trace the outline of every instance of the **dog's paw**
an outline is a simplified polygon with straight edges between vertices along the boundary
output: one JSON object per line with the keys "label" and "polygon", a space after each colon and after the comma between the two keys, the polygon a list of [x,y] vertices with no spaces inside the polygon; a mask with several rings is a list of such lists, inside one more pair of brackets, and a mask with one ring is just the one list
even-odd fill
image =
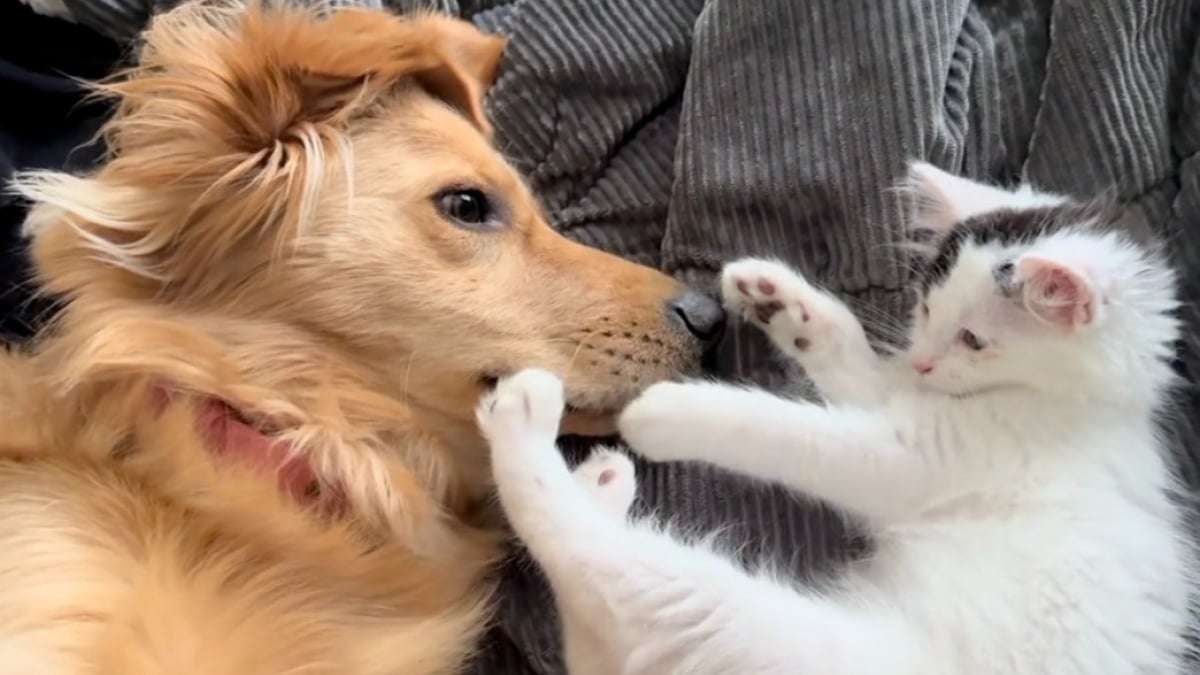
{"label": "dog's paw", "polygon": [[553,374],[540,369],[526,369],[499,381],[494,391],[483,397],[476,411],[476,418],[480,429],[495,451],[497,447],[524,446],[549,439],[551,444],[556,437],[564,408],[563,386],[561,380]]}
{"label": "dog's paw", "polygon": [[781,263],[756,259],[744,259],[728,264],[722,272],[722,293],[727,309],[764,330],[780,349],[787,353],[797,356],[823,346],[832,328],[833,318],[827,310],[830,298],[809,283],[800,275]]}
{"label": "dog's paw", "polygon": [[661,382],[651,386],[627,406],[618,418],[619,433],[637,453],[653,461],[675,461],[691,459],[687,454],[689,431],[686,426],[694,411],[688,409],[689,394],[694,385],[670,382]]}
{"label": "dog's paw", "polygon": [[619,451],[607,448],[596,448],[588,458],[574,469],[573,476],[579,485],[608,512],[619,518],[625,517],[635,497],[637,484],[635,467],[631,459]]}

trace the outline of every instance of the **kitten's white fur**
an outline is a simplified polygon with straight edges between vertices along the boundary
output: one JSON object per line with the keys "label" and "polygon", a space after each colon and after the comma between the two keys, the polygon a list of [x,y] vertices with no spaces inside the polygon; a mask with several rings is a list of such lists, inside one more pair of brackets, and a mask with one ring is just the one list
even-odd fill
{"label": "kitten's white fur", "polygon": [[[702,460],[821,499],[864,520],[877,540],[874,555],[851,565],[829,588],[807,589],[745,570],[712,550],[676,539],[647,522],[626,522],[635,483],[632,464],[621,454],[600,450],[571,474],[554,445],[563,404],[561,383],[549,373],[527,370],[503,381],[479,409],[479,423],[490,442],[499,496],[515,530],[547,573],[562,612],[568,669],[575,675],[745,674],[896,675],[1182,674],[1193,581],[1192,550],[1180,511],[1170,498],[1174,483],[1153,422],[1173,376],[1166,362],[1178,329],[1169,313],[1175,304],[1172,273],[1122,238],[1089,232],[1083,224],[1016,246],[966,243],[949,275],[917,306],[909,358],[881,358],[871,349],[857,319],[842,303],[776,262],[736,261],[723,271],[723,293],[730,309],[761,325],[781,350],[799,360],[826,400],[825,405],[786,400],[761,391],[714,383],[654,384],[624,412],[619,426],[632,447],[654,460]],[[915,164],[909,179],[924,200],[925,226],[946,231],[956,222],[991,211],[1055,205],[1063,200],[1024,189],[1008,193]],[[997,294],[993,273],[1011,260],[1019,297]],[[988,343],[974,352],[962,340],[964,327]],[[919,376],[907,360],[934,367]]]}

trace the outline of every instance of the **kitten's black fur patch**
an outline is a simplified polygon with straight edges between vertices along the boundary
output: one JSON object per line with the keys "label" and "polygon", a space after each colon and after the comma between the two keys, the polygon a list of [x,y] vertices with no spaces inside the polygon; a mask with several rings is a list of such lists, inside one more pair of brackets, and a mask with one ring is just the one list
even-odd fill
{"label": "kitten's black fur patch", "polygon": [[993,271],[993,280],[1002,297],[1014,297],[1019,290],[1019,285],[1015,281],[1015,267],[1013,261],[1008,261],[997,266]]}
{"label": "kitten's black fur patch", "polygon": [[1023,209],[1008,209],[991,212],[960,222],[940,241],[936,254],[925,267],[920,286],[923,295],[934,286],[944,282],[967,240],[977,244],[998,243],[1005,246],[1028,242],[1069,227],[1088,226],[1097,231],[1121,231],[1139,244],[1151,237],[1148,226],[1135,209],[1125,207],[1111,200],[1104,199],[1085,202],[1068,202],[1058,206]]}

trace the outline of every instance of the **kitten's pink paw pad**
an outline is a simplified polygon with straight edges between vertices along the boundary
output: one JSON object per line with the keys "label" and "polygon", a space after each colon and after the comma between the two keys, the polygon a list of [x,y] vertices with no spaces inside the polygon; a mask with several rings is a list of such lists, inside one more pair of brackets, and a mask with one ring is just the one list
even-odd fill
{"label": "kitten's pink paw pad", "polygon": [[755,259],[744,259],[725,266],[722,277],[722,292],[727,309],[766,330],[785,349],[805,351],[812,347],[813,333],[819,329],[820,317],[817,312],[823,299],[821,292],[812,286],[801,276],[780,262]]}
{"label": "kitten's pink paw pad", "polygon": [[603,448],[594,451],[587,459],[575,468],[573,475],[582,488],[610,512],[619,517],[623,517],[627,512],[636,494],[636,474],[633,462],[624,454],[615,450]]}
{"label": "kitten's pink paw pad", "polygon": [[493,446],[500,445],[532,437],[556,437],[564,406],[563,384],[556,375],[539,369],[527,369],[499,381],[494,391],[482,398],[476,412],[476,417],[480,430]]}

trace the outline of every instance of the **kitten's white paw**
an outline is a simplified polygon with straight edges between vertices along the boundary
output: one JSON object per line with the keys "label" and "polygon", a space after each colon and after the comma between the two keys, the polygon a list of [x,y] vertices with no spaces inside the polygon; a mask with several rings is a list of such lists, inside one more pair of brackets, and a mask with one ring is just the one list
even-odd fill
{"label": "kitten's white paw", "polygon": [[827,346],[830,331],[835,327],[827,305],[833,300],[782,263],[750,258],[729,263],[722,272],[722,294],[727,309],[764,330],[784,353],[797,355]]}
{"label": "kitten's white paw", "polygon": [[494,391],[483,397],[476,411],[476,417],[479,428],[494,452],[512,448],[533,447],[537,442],[549,440],[552,445],[557,434],[564,407],[563,385],[560,379],[552,373],[538,369],[526,369],[499,381]]}
{"label": "kitten's white paw", "polygon": [[687,456],[688,448],[686,423],[692,410],[688,410],[689,390],[697,385],[668,382],[661,382],[651,386],[625,408],[618,420],[619,433],[637,453],[653,461],[675,461],[691,459]]}
{"label": "kitten's white paw", "polygon": [[582,488],[611,514],[622,519],[627,513],[635,497],[637,484],[634,464],[626,455],[616,450],[605,448],[596,448],[587,459],[575,468],[573,475]]}

